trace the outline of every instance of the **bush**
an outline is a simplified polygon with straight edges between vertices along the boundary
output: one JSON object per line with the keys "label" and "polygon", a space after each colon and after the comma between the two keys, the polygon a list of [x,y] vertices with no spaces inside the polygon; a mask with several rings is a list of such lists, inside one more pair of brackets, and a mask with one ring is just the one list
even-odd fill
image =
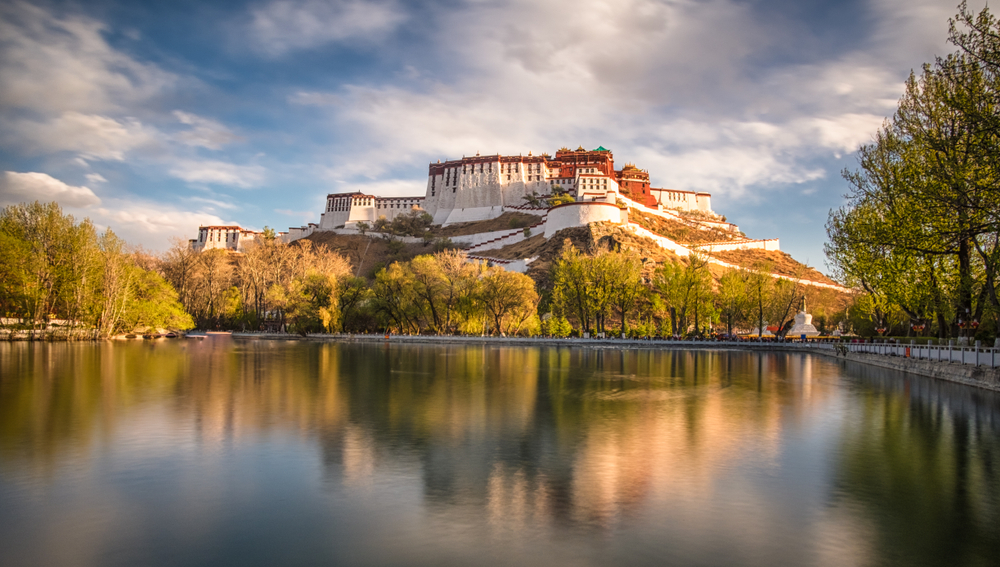
{"label": "bush", "polygon": [[548,199],[549,206],[552,207],[558,206],[564,204],[576,202],[573,196],[566,194],[560,194]]}

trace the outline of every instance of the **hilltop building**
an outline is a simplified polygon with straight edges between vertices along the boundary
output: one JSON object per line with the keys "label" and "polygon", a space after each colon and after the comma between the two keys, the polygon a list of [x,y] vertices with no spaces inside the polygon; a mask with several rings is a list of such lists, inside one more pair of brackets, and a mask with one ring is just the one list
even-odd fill
{"label": "hilltop building", "polygon": [[[348,229],[362,221],[370,224],[383,217],[390,221],[396,216],[418,208],[432,215],[434,224],[442,225],[486,220],[500,216],[505,208],[525,206],[528,195],[549,196],[558,192],[567,192],[579,202],[603,202],[615,204],[619,195],[648,207],[702,212],[713,217],[710,193],[657,188],[651,186],[648,172],[629,164],[616,171],[612,152],[602,147],[589,151],[581,147],[576,150],[560,149],[553,158],[549,155],[505,156],[498,155],[465,157],[461,159],[430,164],[424,197],[381,197],[354,192],[329,194],[317,230]],[[293,238],[312,231],[307,227],[289,230]]]}
{"label": "hilltop building", "polygon": [[[509,211],[537,216],[538,221],[521,229],[512,228],[452,236],[452,242],[465,248],[472,255],[509,245],[538,234],[550,238],[563,229],[598,223],[621,225],[682,256],[691,252],[688,248],[652,233],[630,220],[630,215],[645,215],[674,220],[697,230],[714,231],[721,241],[699,244],[701,251],[720,251],[750,248],[778,250],[778,240],[747,240],[736,225],[713,213],[710,193],[652,187],[648,172],[629,163],[616,170],[612,152],[602,147],[593,150],[561,148],[554,157],[547,154],[526,156],[478,155],[429,165],[426,188],[424,196],[386,197],[355,192],[329,194],[319,222],[291,228],[279,237],[289,243],[319,231],[327,231],[357,234],[359,222],[373,225],[382,218],[390,222],[398,216],[415,211],[423,211],[432,216],[434,226],[492,220]],[[240,252],[261,234],[236,226],[200,226],[198,239],[190,241],[192,248],[199,250],[220,248]],[[561,194],[572,196],[574,201],[551,207],[545,200]]]}

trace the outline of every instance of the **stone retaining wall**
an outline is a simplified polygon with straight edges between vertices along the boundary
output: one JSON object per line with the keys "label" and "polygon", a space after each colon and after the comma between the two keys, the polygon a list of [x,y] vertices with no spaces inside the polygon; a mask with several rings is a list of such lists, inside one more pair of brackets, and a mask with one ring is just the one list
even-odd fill
{"label": "stone retaining wall", "polygon": [[863,353],[849,353],[838,358],[918,375],[996,391],[1000,391],[1000,369],[996,369],[968,364],[945,362]]}

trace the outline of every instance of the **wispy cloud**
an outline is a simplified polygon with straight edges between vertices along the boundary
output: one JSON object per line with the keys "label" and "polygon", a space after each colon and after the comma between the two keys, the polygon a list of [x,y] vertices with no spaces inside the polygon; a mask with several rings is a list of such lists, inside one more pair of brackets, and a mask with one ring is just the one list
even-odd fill
{"label": "wispy cloud", "polygon": [[192,127],[176,135],[184,144],[215,150],[219,150],[224,146],[238,139],[238,138],[229,128],[217,121],[198,116],[190,113],[177,110],[173,113],[179,122]]}
{"label": "wispy cloud", "polygon": [[169,171],[171,175],[190,183],[228,186],[246,188],[258,186],[263,182],[265,169],[256,165],[241,165],[213,160],[179,160],[173,164]]}
{"label": "wispy cloud", "polygon": [[373,41],[396,28],[405,18],[402,8],[392,1],[336,0],[329,1],[311,0],[275,0],[252,10],[250,26],[254,46],[271,56],[279,56],[291,51],[318,47],[329,43],[349,40],[366,42]]}
{"label": "wispy cloud", "polygon": [[124,160],[126,152],[155,144],[158,136],[156,129],[144,125],[136,119],[130,118],[119,120],[105,116],[68,111],[52,119],[44,122],[25,120],[15,122],[4,135],[5,142],[11,145],[19,143],[26,149],[35,153],[44,154],[64,151],[73,153],[86,160]]}
{"label": "wispy cloud", "polygon": [[4,79],[0,83],[0,104],[45,113],[59,113],[69,110],[85,113],[106,113],[159,95],[176,84],[179,78],[152,65],[142,63],[110,47],[101,34],[107,29],[103,23],[86,17],[70,15],[56,15],[42,7],[21,1],[0,3],[0,35],[3,39],[0,61]]}
{"label": "wispy cloud", "polygon": [[[888,26],[926,26],[926,20],[890,18],[876,22],[875,37],[866,45],[844,44],[823,55],[784,64],[766,63],[776,53],[788,53],[797,33],[752,11],[750,4],[725,0],[706,3],[662,2],[634,0],[611,4],[602,0],[557,0],[541,3],[524,0],[501,4],[472,3],[454,6],[436,15],[432,44],[421,56],[450,62],[451,72],[436,71],[424,80],[345,85],[333,91],[301,90],[290,96],[288,101],[328,117],[332,128],[353,133],[348,142],[336,150],[341,158],[334,169],[344,180],[389,176],[403,164],[416,168],[439,157],[454,158],[476,151],[493,152],[551,151],[563,145],[610,146],[618,157],[649,167],[657,185],[712,191],[734,199],[831,176],[817,160],[852,152],[869,138],[895,106],[906,70],[886,66],[885,60],[899,60],[895,39],[906,31],[881,31]],[[944,32],[923,51],[944,46]],[[931,1],[918,3],[939,12],[940,4]]]}
{"label": "wispy cloud", "polygon": [[101,199],[89,188],[85,186],[72,186],[45,173],[33,172],[16,172],[6,171],[0,178],[0,202],[4,205],[37,201],[46,202],[55,201],[63,205],[81,208],[89,207],[101,204]]}

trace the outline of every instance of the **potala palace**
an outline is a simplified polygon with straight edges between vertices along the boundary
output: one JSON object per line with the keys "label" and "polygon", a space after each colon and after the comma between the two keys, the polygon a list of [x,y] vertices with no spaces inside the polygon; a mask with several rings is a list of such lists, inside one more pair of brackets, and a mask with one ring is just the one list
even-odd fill
{"label": "potala palace", "polygon": [[[684,256],[688,249],[629,222],[630,211],[682,221],[691,226],[729,235],[725,241],[700,245],[700,250],[715,251],[754,248],[778,250],[778,240],[753,240],[743,237],[736,226],[713,212],[709,193],[652,187],[648,172],[630,164],[616,170],[612,152],[602,147],[589,151],[582,148],[575,150],[561,149],[554,155],[522,156],[480,155],[430,164],[424,196],[387,197],[354,192],[328,194],[320,222],[292,228],[278,236],[288,242],[306,237],[318,230],[357,235],[359,222],[370,226],[382,218],[391,222],[396,216],[416,210],[431,214],[435,225],[448,225],[493,219],[511,210],[540,217],[529,231],[515,229],[453,237],[452,241],[476,253],[516,243],[532,233],[550,237],[560,230],[600,222],[618,224]],[[191,244],[194,249],[221,248],[238,251],[260,234],[235,226],[203,226]],[[576,201],[549,207],[543,200],[557,194],[568,194]]]}

